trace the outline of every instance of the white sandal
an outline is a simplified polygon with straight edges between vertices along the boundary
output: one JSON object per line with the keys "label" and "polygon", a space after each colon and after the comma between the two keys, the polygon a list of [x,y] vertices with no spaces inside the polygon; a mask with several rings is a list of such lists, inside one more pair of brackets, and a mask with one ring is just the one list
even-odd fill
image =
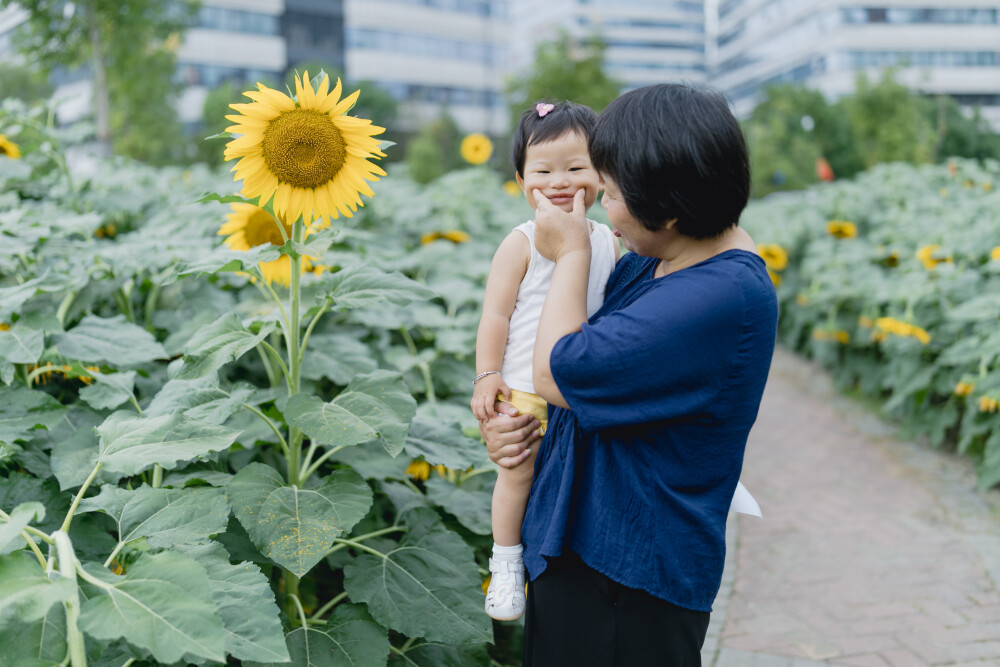
{"label": "white sandal", "polygon": [[485,611],[493,619],[503,621],[511,621],[520,618],[524,613],[526,606],[525,583],[525,573],[523,560],[511,561],[488,559],[491,578],[486,596]]}

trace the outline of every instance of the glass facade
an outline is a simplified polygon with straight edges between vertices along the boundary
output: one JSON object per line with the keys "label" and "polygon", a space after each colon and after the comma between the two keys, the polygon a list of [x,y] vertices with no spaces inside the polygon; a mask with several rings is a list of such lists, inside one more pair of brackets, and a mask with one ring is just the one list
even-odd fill
{"label": "glass facade", "polygon": [[209,6],[203,6],[199,9],[196,26],[201,28],[253,34],[270,35],[279,35],[279,21],[277,15]]}
{"label": "glass facade", "polygon": [[506,16],[506,3],[493,0],[386,0],[398,4],[404,4],[439,9],[448,11],[486,16],[501,17]]}
{"label": "glass facade", "polygon": [[259,81],[272,85],[279,85],[282,78],[282,72],[256,69],[194,63],[180,63],[178,67],[177,75],[182,83],[186,85],[199,85],[214,88],[225,82],[231,82],[241,85],[252,84]]}
{"label": "glass facade", "polygon": [[348,28],[346,34],[348,47],[384,51],[487,64],[501,64],[505,57],[505,49],[495,45],[485,44],[479,41],[467,41],[447,39],[432,36],[365,28]]}
{"label": "glass facade", "polygon": [[498,92],[490,90],[458,87],[433,86],[378,80],[377,85],[388,92],[397,100],[429,103],[453,106],[463,106],[492,107],[501,106],[503,101],[501,96]]}
{"label": "glass facade", "polygon": [[844,22],[850,24],[886,23],[895,24],[968,24],[989,25],[998,23],[998,10],[981,8],[909,8],[887,7],[878,8],[846,7],[841,10]]}
{"label": "glass facade", "polygon": [[879,51],[847,51],[847,63],[850,68],[883,67],[899,66],[904,67],[996,67],[1000,62],[997,51],[904,51],[877,50]]}

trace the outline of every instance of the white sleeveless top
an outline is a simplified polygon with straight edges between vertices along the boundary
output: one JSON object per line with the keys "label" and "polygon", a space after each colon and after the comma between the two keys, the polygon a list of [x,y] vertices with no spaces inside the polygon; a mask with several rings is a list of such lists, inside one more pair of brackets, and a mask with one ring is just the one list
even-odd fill
{"label": "white sleeveless top", "polygon": [[[508,337],[501,370],[503,379],[511,389],[533,393],[532,358],[537,329],[542,309],[556,263],[541,256],[534,245],[535,223],[532,219],[514,229],[526,235],[529,241],[531,254],[526,273],[520,284],[514,310],[510,320]],[[587,295],[587,317],[591,316],[602,306],[607,281],[614,268],[617,256],[616,247],[617,241],[608,226],[588,220],[593,228],[591,234],[592,256]]]}

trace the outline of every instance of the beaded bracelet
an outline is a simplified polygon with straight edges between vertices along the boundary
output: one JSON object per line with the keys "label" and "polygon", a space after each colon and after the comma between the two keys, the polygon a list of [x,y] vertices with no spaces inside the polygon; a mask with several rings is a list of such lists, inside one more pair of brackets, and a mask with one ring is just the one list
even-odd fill
{"label": "beaded bracelet", "polygon": [[491,374],[500,374],[500,371],[492,370],[491,371],[487,371],[476,376],[473,381],[474,385],[481,379]]}

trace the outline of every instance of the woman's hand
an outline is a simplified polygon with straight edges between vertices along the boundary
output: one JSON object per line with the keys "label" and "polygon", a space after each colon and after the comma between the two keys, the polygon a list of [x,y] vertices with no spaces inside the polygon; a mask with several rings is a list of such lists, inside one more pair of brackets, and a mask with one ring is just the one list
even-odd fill
{"label": "woman's hand", "polygon": [[494,406],[497,416],[479,425],[480,434],[486,443],[490,459],[502,467],[513,468],[525,461],[531,454],[531,447],[540,441],[541,437],[537,430],[541,423],[530,414],[521,415],[513,405],[499,402]]}
{"label": "woman's hand", "polygon": [[589,224],[586,219],[586,213],[583,189],[577,191],[574,197],[572,211],[567,212],[553,205],[537,188],[533,192],[536,203],[536,228],[534,242],[536,248],[541,255],[547,259],[554,261],[574,251],[584,250],[588,253],[591,251]]}

